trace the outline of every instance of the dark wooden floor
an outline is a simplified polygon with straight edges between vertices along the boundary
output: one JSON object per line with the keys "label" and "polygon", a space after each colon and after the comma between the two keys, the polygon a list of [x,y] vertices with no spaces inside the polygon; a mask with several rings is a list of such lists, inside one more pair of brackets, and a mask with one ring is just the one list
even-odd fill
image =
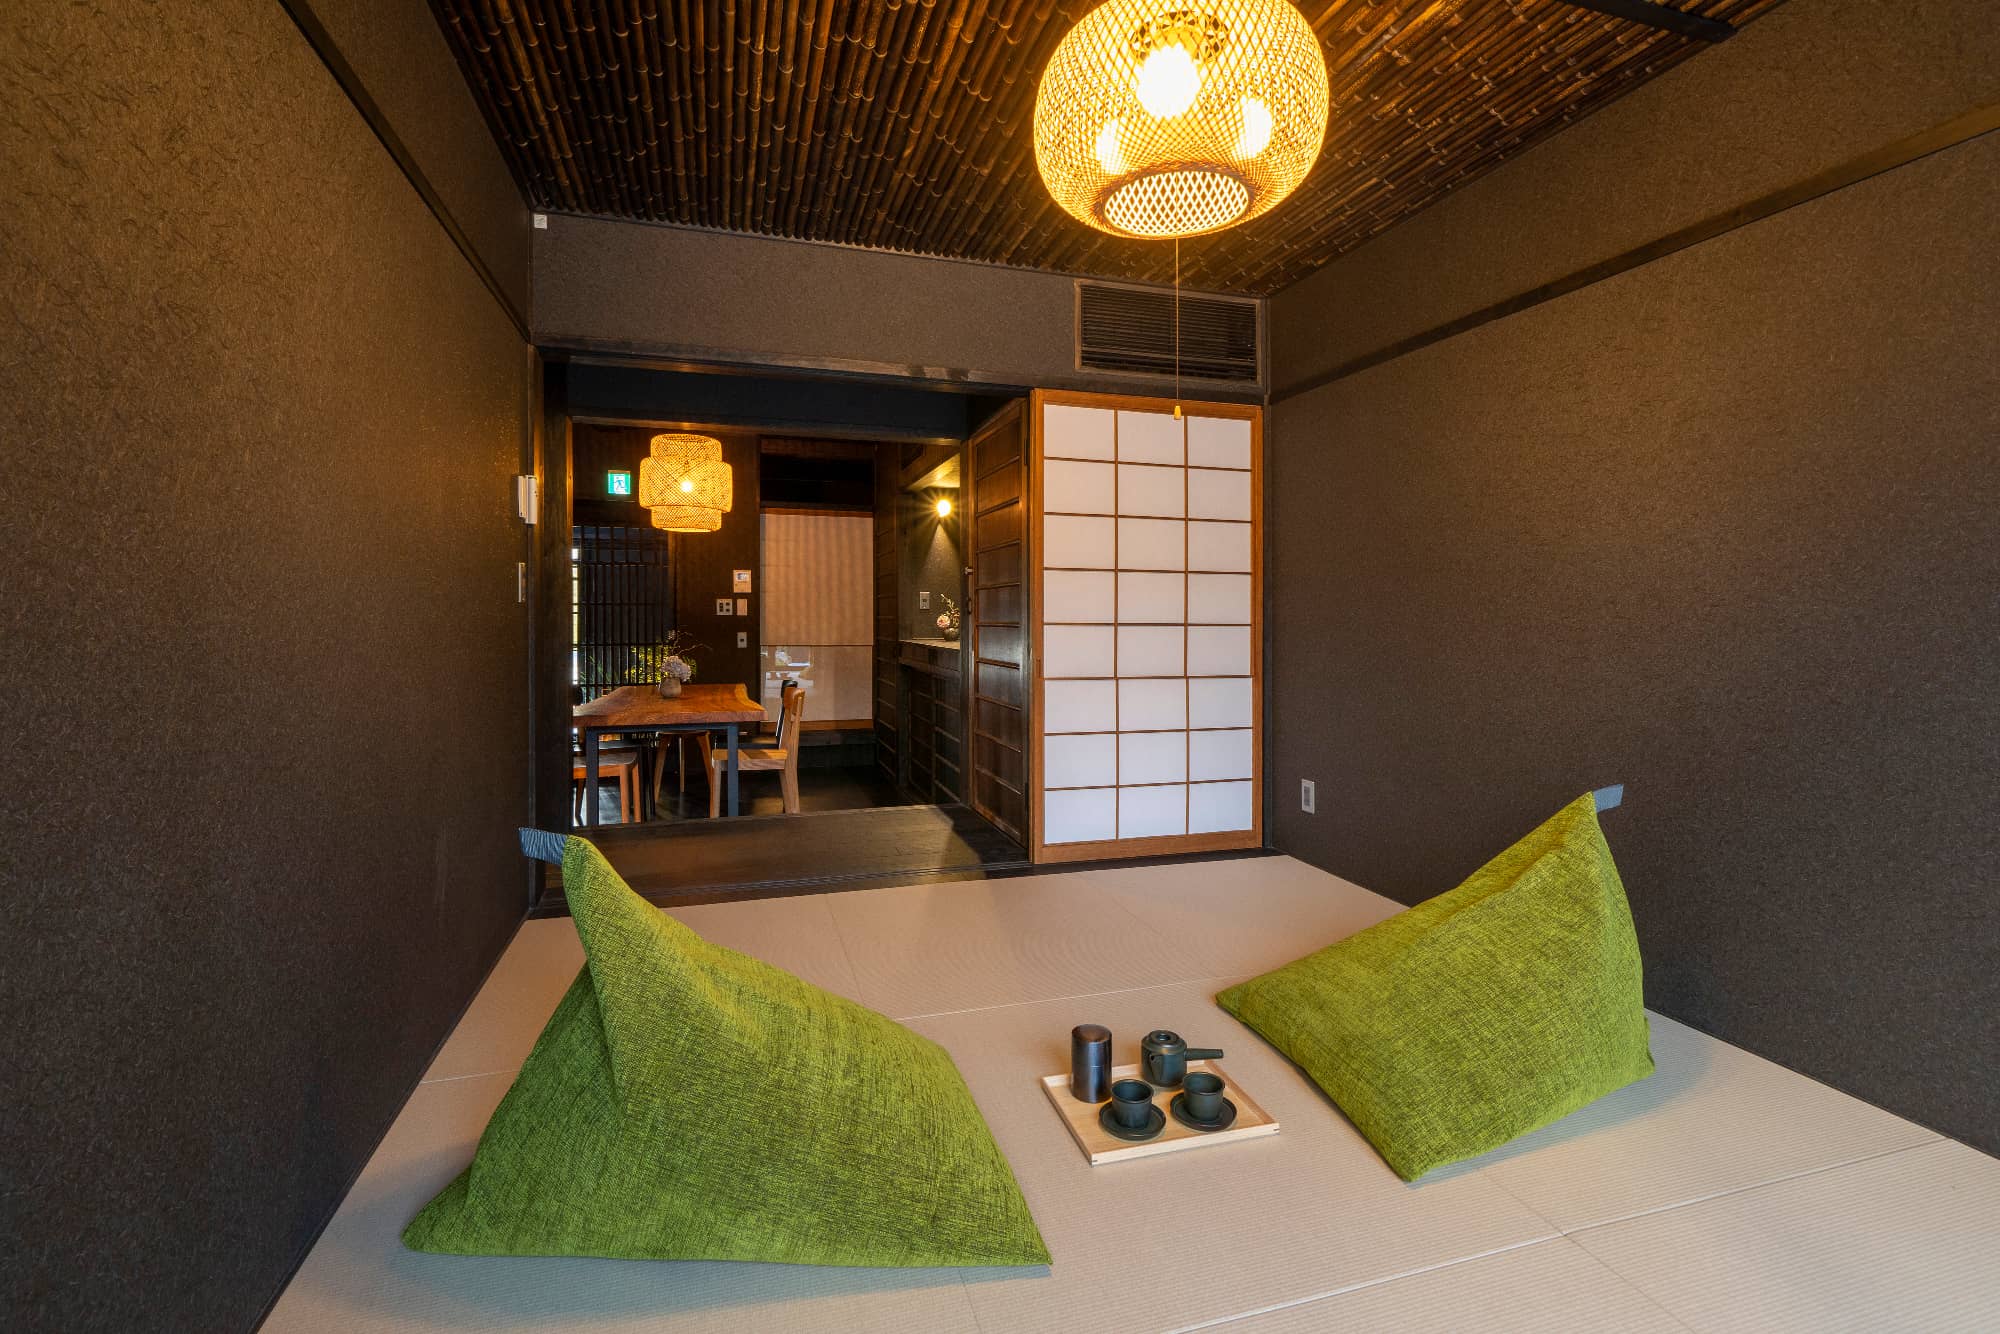
{"label": "dark wooden floor", "polygon": [[[758,814],[726,820],[671,820],[584,830],[634,889],[649,900],[664,906],[869,887],[882,884],[982,878],[1027,868],[1026,850],[963,806],[903,806],[886,808],[806,811],[800,815]],[[550,867],[535,917],[565,915],[558,868]]]}
{"label": "dark wooden floor", "polygon": [[[801,807],[804,812],[858,809],[906,805],[907,801],[874,764],[832,767],[802,766],[799,774]],[[678,776],[671,767],[665,777],[658,811],[650,813],[651,821],[706,821],[708,817],[708,793],[705,780],[697,768],[687,778],[685,792],[681,791]],[[740,804],[743,815],[779,814],[783,809],[779,775],[774,772],[739,773]],[[600,780],[597,815],[608,826],[618,821],[619,811],[616,781]]]}

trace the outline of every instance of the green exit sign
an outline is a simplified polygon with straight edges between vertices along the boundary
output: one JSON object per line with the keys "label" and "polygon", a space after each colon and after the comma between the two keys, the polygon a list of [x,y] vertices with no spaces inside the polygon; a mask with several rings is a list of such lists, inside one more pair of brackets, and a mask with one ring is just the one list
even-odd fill
{"label": "green exit sign", "polygon": [[606,489],[608,494],[614,496],[630,496],[632,492],[632,474],[627,471],[608,471],[606,475]]}

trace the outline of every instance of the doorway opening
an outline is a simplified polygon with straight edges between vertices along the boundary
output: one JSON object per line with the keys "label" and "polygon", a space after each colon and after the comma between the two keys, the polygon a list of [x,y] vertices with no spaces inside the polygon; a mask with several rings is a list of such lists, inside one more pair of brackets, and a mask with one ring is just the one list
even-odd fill
{"label": "doorway opening", "polygon": [[[1022,414],[1018,396],[923,387],[740,375],[571,361],[547,366],[543,552],[568,556],[564,606],[540,608],[539,629],[562,638],[562,652],[543,652],[538,713],[538,812],[544,825],[586,832],[646,897],[665,904],[931,877],[964,878],[1018,870],[1028,861],[1019,818],[994,796],[993,770],[1025,772],[1004,759],[1011,728],[975,718],[977,663],[969,674],[973,566],[968,440]],[[663,432],[710,439],[729,473],[727,508],[706,531],[664,531],[653,523],[640,480]],[[538,911],[563,911],[554,868]]]}

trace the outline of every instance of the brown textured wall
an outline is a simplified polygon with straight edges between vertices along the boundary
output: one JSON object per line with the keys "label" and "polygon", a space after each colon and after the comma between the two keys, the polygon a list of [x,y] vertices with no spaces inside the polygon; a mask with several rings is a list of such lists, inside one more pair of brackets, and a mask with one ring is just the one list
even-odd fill
{"label": "brown textured wall", "polygon": [[1289,289],[1272,304],[1272,385],[1278,395],[1319,373],[1479,308],[1515,296],[1941,122],[2000,96],[2000,10],[1987,0],[1805,0],[1772,10],[1731,40],[1684,63]]}
{"label": "brown textured wall", "polygon": [[[1579,791],[1623,781],[1627,804],[1605,820],[1635,910],[1650,1003],[1664,1012],[1994,1152],[2000,1148],[1996,958],[1994,792],[2000,789],[2000,362],[1998,358],[2000,135],[1987,136],[1275,406],[1272,437],[1275,845],[1410,903],[1448,888]],[[1281,293],[1273,314],[1283,339],[1321,326]],[[1318,780],[1318,815],[1301,815],[1292,796],[1301,776]]]}
{"label": "brown textured wall", "polygon": [[458,226],[462,229],[523,322],[530,308],[530,233],[528,209],[426,0],[290,0],[314,13]]}
{"label": "brown textured wall", "polygon": [[0,500],[0,564],[7,572],[0,668],[9,715],[0,852],[9,904],[0,1050],[7,1110],[0,1118],[0,1328],[224,1331],[250,1328],[363,1161],[524,912],[526,879],[510,833],[526,808],[526,610],[513,603],[514,565],[527,551],[508,485],[522,463],[529,351],[278,5],[260,0],[165,6],[102,0],[87,5],[11,5],[0,23],[0,172],[10,199],[0,286],[0,435],[9,451]]}

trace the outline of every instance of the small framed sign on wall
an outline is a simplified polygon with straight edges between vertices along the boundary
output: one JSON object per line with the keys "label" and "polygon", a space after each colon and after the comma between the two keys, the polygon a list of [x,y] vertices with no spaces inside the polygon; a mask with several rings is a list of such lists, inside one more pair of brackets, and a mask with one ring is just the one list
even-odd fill
{"label": "small framed sign on wall", "polygon": [[613,470],[606,473],[606,494],[613,497],[630,497],[633,493],[633,476],[629,471]]}

